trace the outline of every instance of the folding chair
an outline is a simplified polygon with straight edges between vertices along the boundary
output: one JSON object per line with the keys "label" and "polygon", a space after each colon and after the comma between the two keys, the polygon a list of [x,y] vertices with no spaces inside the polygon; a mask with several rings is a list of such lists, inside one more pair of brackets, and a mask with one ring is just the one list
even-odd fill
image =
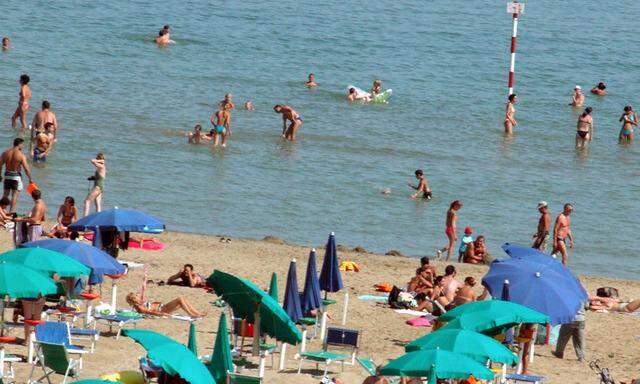
{"label": "folding chair", "polygon": [[[323,344],[323,350],[319,351],[306,351],[299,354],[300,359],[298,373],[301,372],[303,362],[307,359],[316,363],[316,369],[319,370],[319,363],[325,363],[324,376],[326,376],[328,370],[328,366],[335,361],[340,361],[344,371],[344,365],[355,365],[358,348],[359,335],[359,331],[351,329],[332,327],[328,327],[326,333],[326,337]],[[349,354],[339,353],[329,351],[329,346],[344,349],[350,349]],[[350,360],[350,364],[345,362]]]}
{"label": "folding chair", "polygon": [[[62,322],[45,322],[35,327],[35,334],[30,339],[30,343],[29,350],[30,356],[33,356],[32,352],[35,342],[40,342],[52,344],[59,344],[63,345],[68,353],[80,355],[78,359],[80,368],[82,368],[82,355],[90,352],[80,347],[82,346],[73,345],[70,336],[69,324]],[[33,361],[30,357],[29,362]]]}
{"label": "folding chair", "polygon": [[140,368],[145,384],[151,383],[155,381],[157,383],[159,379],[163,372],[163,369],[154,365],[152,361],[145,357],[141,357],[139,360],[139,364]]}
{"label": "folding chair", "polygon": [[23,360],[18,356],[6,353],[4,347],[0,346],[0,384],[3,379],[8,379],[11,383],[15,377],[15,373],[13,367],[13,363],[21,362]]}
{"label": "folding chair", "polygon": [[[41,383],[45,378],[49,384],[52,383],[50,376],[54,373],[63,374],[64,378],[62,384],[66,384],[68,376],[76,377],[81,366],[81,359],[73,359],[69,357],[68,351],[64,344],[49,343],[40,341],[34,341],[36,348],[36,356],[32,366],[31,372],[28,380],[28,384],[35,383]],[[37,365],[42,368],[44,375],[36,380],[32,379]]]}

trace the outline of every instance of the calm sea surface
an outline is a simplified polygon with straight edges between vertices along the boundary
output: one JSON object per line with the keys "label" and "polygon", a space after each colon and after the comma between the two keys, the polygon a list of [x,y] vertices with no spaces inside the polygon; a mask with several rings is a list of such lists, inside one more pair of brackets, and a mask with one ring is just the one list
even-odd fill
{"label": "calm sea surface", "polygon": [[[104,205],[141,208],[166,220],[168,229],[259,238],[271,234],[306,245],[321,245],[330,231],[336,231],[338,242],[382,252],[394,248],[411,255],[431,255],[445,244],[444,215],[450,201],[461,198],[460,226],[473,226],[475,234],[485,234],[492,254],[502,256],[499,246],[505,242],[529,244],[537,222],[536,202],[547,199],[555,217],[565,201],[576,205],[572,221],[576,244],[569,261],[576,272],[636,278],[640,270],[635,241],[640,210],[640,142],[630,146],[617,145],[618,119],[626,103],[640,109],[640,48],[635,20],[640,19],[640,7],[635,1],[530,1],[520,24],[516,80],[518,128],[511,140],[502,135],[511,21],[504,1],[279,1],[213,1],[159,2],[112,0],[108,1],[3,1],[0,7],[0,35],[11,36],[12,51],[0,55],[0,141],[7,147],[16,134],[8,122],[17,102],[19,74],[29,73],[33,96],[30,120],[43,99],[49,99],[61,125],[59,141],[46,166],[33,171],[53,214],[67,193],[81,203],[90,184],[85,179],[94,172],[88,158],[104,150],[109,165]],[[233,111],[233,135],[225,151],[185,144],[184,133],[198,123],[206,125],[214,107],[226,92],[232,92],[238,106],[251,99],[256,111]],[[576,153],[573,148],[577,112],[567,105],[575,83],[588,90],[599,81],[607,82],[610,94],[602,99],[588,95],[586,103],[594,108],[596,135],[588,152]],[[376,77],[395,92],[388,105],[349,105],[344,98],[347,84],[368,88]],[[280,140],[281,120],[270,108],[277,102],[292,105],[304,118],[299,142],[292,144]],[[409,200],[414,169],[423,168],[436,197],[430,202]],[[152,41],[160,26],[169,23],[176,45],[159,49]],[[307,73],[315,72],[320,87],[310,91],[303,86]],[[21,210],[29,209],[29,199],[22,195]],[[379,192],[390,187],[390,196]]]}

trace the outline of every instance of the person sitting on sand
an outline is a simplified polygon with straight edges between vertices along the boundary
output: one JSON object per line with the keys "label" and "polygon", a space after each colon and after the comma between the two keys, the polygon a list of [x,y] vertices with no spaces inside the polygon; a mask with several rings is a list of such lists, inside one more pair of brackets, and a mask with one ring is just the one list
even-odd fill
{"label": "person sitting on sand", "polygon": [[13,215],[10,214],[7,210],[10,205],[11,201],[6,197],[4,197],[0,199],[0,225],[5,227],[6,228],[8,223],[13,221]]}
{"label": "person sitting on sand", "polygon": [[605,83],[601,82],[598,85],[591,89],[591,93],[599,96],[603,96],[606,95],[606,87]]}
{"label": "person sitting on sand", "polygon": [[185,264],[182,269],[177,273],[168,278],[167,284],[174,285],[180,285],[190,287],[205,287],[206,285],[205,278],[195,272],[192,264]]}
{"label": "person sitting on sand", "polygon": [[455,297],[453,302],[446,308],[449,309],[462,305],[469,302],[477,301],[481,301],[485,299],[488,295],[488,290],[485,288],[482,294],[476,297],[473,290],[477,283],[474,277],[466,277],[464,281],[464,285],[459,289]]}
{"label": "person sitting on sand", "polygon": [[375,374],[366,378],[365,379],[362,384],[389,384],[390,382],[387,378],[380,374],[380,368],[379,365],[376,369]]}
{"label": "person sitting on sand", "polygon": [[427,270],[420,268],[416,269],[416,275],[410,280],[407,286],[407,292],[410,292],[418,294],[422,293],[428,295],[430,294],[433,287],[433,279],[431,275]]}
{"label": "person sitting on sand", "polygon": [[180,309],[181,309],[189,316],[193,318],[198,318],[207,316],[206,312],[197,311],[184,297],[180,296],[166,303],[154,302],[143,302],[140,296],[134,292],[130,292],[126,297],[126,301],[137,313],[155,316],[164,316],[172,313]]}
{"label": "person sitting on sand", "polygon": [[420,268],[424,269],[431,276],[431,280],[433,280],[437,274],[436,275],[436,270],[435,266],[431,265],[430,266],[430,262],[429,257],[425,256],[420,259]]}
{"label": "person sitting on sand", "polygon": [[469,244],[473,245],[472,228],[470,227],[466,227],[464,231],[464,236],[462,237],[459,249],[458,263],[461,263],[466,256],[469,245]]}
{"label": "person sitting on sand", "polygon": [[466,252],[464,258],[464,263],[476,264],[480,264],[485,263],[485,259],[489,257],[488,255],[484,236],[480,235],[476,239],[473,243],[470,243],[467,247]]}
{"label": "person sitting on sand", "polygon": [[460,288],[464,285],[460,281],[456,280],[455,277],[457,273],[455,266],[451,265],[448,265],[445,270],[445,275],[443,278],[443,291],[448,303],[452,302],[459,288]]}
{"label": "person sitting on sand", "polygon": [[69,234],[67,230],[67,227],[78,220],[78,210],[75,205],[75,201],[73,197],[67,196],[64,201],[59,207],[57,215],[57,224],[53,228],[49,236],[57,238],[67,238]]}
{"label": "person sitting on sand", "polygon": [[309,88],[313,88],[318,86],[318,85],[315,81],[315,75],[312,73],[311,72],[308,76],[308,81],[304,84]]}

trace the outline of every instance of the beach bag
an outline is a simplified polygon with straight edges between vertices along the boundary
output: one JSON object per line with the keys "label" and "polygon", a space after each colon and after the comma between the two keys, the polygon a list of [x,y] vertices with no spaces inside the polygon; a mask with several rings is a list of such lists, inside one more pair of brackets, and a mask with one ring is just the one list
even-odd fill
{"label": "beach bag", "polygon": [[403,302],[400,301],[400,295],[401,291],[397,286],[393,286],[389,294],[388,303],[392,309],[406,309],[410,308],[410,307],[409,303]]}
{"label": "beach bag", "polygon": [[609,298],[617,298],[619,297],[619,293],[617,289],[613,287],[600,287],[599,289],[598,287],[596,294],[598,297]]}

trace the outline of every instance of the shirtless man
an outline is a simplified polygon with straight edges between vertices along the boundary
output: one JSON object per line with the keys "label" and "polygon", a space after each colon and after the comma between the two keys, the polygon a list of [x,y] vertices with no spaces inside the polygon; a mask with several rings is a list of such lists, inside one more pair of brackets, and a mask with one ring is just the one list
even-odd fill
{"label": "shirtless man", "polygon": [[165,29],[161,29],[158,35],[155,39],[156,44],[160,46],[165,46],[169,44],[169,34]]}
{"label": "shirtless man", "polygon": [[606,85],[602,82],[601,81],[598,85],[591,89],[591,93],[599,96],[603,96],[606,95]]}
{"label": "shirtless man", "polygon": [[453,301],[453,305],[458,306],[470,302],[477,301],[481,301],[485,299],[488,294],[488,290],[485,289],[481,295],[475,296],[473,289],[477,283],[473,277],[466,277],[464,281],[464,285],[458,290],[456,295]]}
{"label": "shirtless man", "polygon": [[430,200],[432,195],[428,183],[425,178],[422,169],[415,170],[415,175],[419,182],[420,183],[416,186],[410,183],[408,185],[417,191],[411,195],[411,198],[414,199],[418,198],[421,193],[424,199]]}
{"label": "shirtless man", "polygon": [[177,273],[168,278],[167,284],[180,285],[191,287],[202,287],[206,286],[206,282],[200,275],[195,272],[192,264],[185,264],[182,269]]}
{"label": "shirtless man", "polygon": [[[46,129],[38,129],[35,136],[32,140],[30,154],[32,159],[34,163],[42,162],[46,162],[46,157],[50,151],[52,147],[52,142],[51,138],[48,133]],[[46,123],[47,127],[51,127],[53,123]]]}
{"label": "shirtless man", "polygon": [[24,169],[30,184],[32,180],[31,172],[26,159],[22,151],[24,147],[24,140],[21,138],[16,138],[13,142],[13,148],[5,151],[0,158],[0,172],[3,166],[5,166],[3,196],[4,198],[8,197],[11,191],[11,202],[9,212],[14,212],[18,199],[19,193],[23,187],[21,173],[21,169]]}
{"label": "shirtless man", "polygon": [[536,234],[533,235],[534,241],[532,248],[537,249],[542,252],[545,252],[548,242],[550,232],[551,224],[551,216],[548,210],[548,205],[546,201],[542,201],[538,204],[537,208],[541,215],[539,219],[537,230]]}
{"label": "shirtless man", "polygon": [[46,99],[42,103],[42,107],[41,111],[37,112],[33,119],[32,124],[32,130],[37,130],[44,129],[46,123],[52,123],[52,127],[51,130],[55,138],[57,134],[58,125],[56,116],[54,112],[50,111],[50,104]]}
{"label": "shirtless man", "polygon": [[308,81],[304,84],[309,88],[313,88],[318,86],[318,85],[315,81],[315,75],[312,73],[310,73],[308,77]]}
{"label": "shirtless man", "polygon": [[[283,126],[282,137],[290,141],[295,141],[296,132],[301,128],[302,122],[300,115],[293,109],[289,106],[277,104],[273,108],[276,113],[282,114]],[[287,125],[288,121],[291,124]]]}
{"label": "shirtless man", "polygon": [[447,250],[447,256],[446,261],[449,261],[450,259],[457,240],[456,227],[458,217],[457,216],[457,211],[462,207],[462,203],[457,199],[450,204],[450,208],[447,212],[446,221],[446,226],[445,233],[449,241],[449,245],[440,250],[436,250],[437,255],[437,259],[440,259],[441,255],[444,250]]}
{"label": "shirtless man", "polygon": [[574,92],[572,98],[572,102],[570,105],[574,107],[579,107],[583,105],[584,103],[585,97],[581,90],[581,87],[577,84],[574,89]]}
{"label": "shirtless man", "polygon": [[189,144],[199,144],[203,141],[207,141],[212,139],[207,135],[202,133],[201,129],[202,129],[200,124],[197,124],[194,128],[194,132],[189,132],[187,133],[188,141]]}
{"label": "shirtless man", "polygon": [[574,207],[569,203],[564,205],[563,212],[559,214],[556,220],[554,228],[554,247],[552,253],[552,255],[560,252],[562,256],[562,263],[567,266],[568,257],[566,243],[566,239],[569,238],[569,247],[573,249],[574,241],[570,225],[570,221],[569,217]]}
{"label": "shirtless man", "polygon": [[226,140],[227,136],[231,134],[230,124],[231,116],[229,110],[231,104],[222,104],[221,102],[220,108],[210,119],[211,123],[214,127],[212,131],[214,144],[213,142],[214,147],[218,145],[220,141],[220,136],[222,136],[222,147],[226,147]]}
{"label": "shirtless man", "polygon": [[38,241],[42,235],[43,231],[42,223],[46,220],[46,207],[44,202],[41,197],[41,191],[36,189],[31,194],[34,204],[34,205],[29,216],[25,217],[15,218],[14,222],[24,222],[28,223],[28,241]]}
{"label": "shirtless man", "polygon": [[233,96],[231,93],[226,93],[225,96],[224,100],[221,101],[217,104],[221,107],[225,107],[226,106],[228,110],[231,110],[236,108],[236,107],[232,100]]}
{"label": "shirtless man", "polygon": [[9,48],[9,44],[10,42],[9,37],[3,37],[2,40],[2,51],[7,52],[8,52]]}
{"label": "shirtless man", "polygon": [[445,269],[445,275],[443,278],[443,292],[446,298],[448,303],[451,303],[454,299],[456,295],[458,290],[464,285],[454,277],[457,273],[456,268],[452,265],[448,265]]}

